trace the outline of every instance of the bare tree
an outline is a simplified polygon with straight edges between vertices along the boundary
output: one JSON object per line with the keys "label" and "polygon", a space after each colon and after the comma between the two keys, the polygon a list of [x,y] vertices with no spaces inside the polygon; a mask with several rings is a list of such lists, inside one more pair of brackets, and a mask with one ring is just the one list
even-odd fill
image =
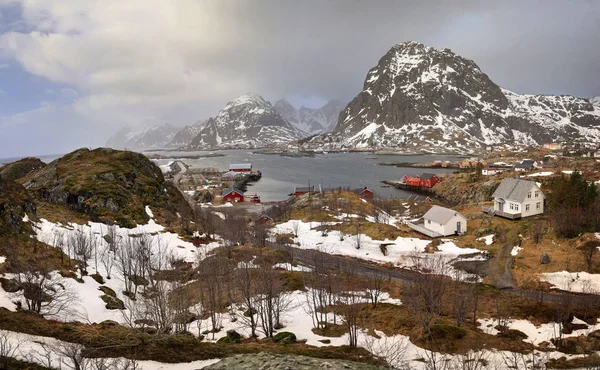
{"label": "bare tree", "polygon": [[358,220],[354,222],[354,229],[355,233],[353,237],[354,245],[355,249],[360,249],[363,245],[364,240],[364,236],[362,232],[362,227],[361,223]]}
{"label": "bare tree", "polygon": [[242,299],[240,306],[243,312],[240,318],[248,327],[250,330],[250,337],[257,337],[256,331],[258,324],[258,305],[256,297],[258,292],[258,289],[255,275],[256,273],[255,269],[249,264],[243,264],[236,269],[236,285]]}
{"label": "bare tree", "polygon": [[75,258],[78,263],[80,271],[81,276],[87,275],[88,260],[92,258],[93,252],[93,246],[92,242],[93,236],[89,234],[82,229],[80,229],[70,235],[68,243],[72,246],[73,253]]}
{"label": "bare tree", "polygon": [[373,308],[376,308],[382,293],[382,289],[385,281],[384,275],[380,273],[372,273],[368,278],[368,285],[366,291],[368,299],[371,301]]}
{"label": "bare tree", "polygon": [[381,333],[380,334],[381,339],[376,338],[366,334],[364,341],[364,345],[365,349],[374,355],[385,360],[390,369],[399,370],[410,370],[409,363],[406,357],[407,355],[407,350],[410,342],[408,337],[400,336],[388,337]]}
{"label": "bare tree", "polygon": [[262,331],[268,337],[272,337],[276,329],[281,328],[281,317],[283,313],[287,311],[290,305],[289,293],[285,291],[284,286],[280,273],[268,266],[256,268],[257,290],[257,294],[255,302],[255,307],[257,311]]}
{"label": "bare tree", "polygon": [[579,248],[586,264],[587,269],[590,273],[594,264],[594,258],[600,245],[600,241],[596,240],[591,240],[582,244]]}
{"label": "bare tree", "polygon": [[10,337],[11,337],[11,333],[4,330],[0,330],[0,368],[5,369],[9,369],[9,361],[17,356],[20,352],[21,347],[25,342],[22,340],[12,341]]}

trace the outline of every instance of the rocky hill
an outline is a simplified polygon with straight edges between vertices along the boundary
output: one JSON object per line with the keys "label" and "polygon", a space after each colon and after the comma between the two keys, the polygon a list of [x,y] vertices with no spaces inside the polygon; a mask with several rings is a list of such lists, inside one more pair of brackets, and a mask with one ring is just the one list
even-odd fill
{"label": "rocky hill", "polygon": [[149,217],[145,211],[145,205],[174,214],[178,213],[184,217],[190,215],[191,209],[179,191],[165,180],[161,171],[155,164],[142,154],[105,148],[93,149],[80,149],[66,155],[31,173],[20,180],[28,191],[38,200],[67,207],[74,211],[87,214],[92,220],[110,223],[115,221],[124,226],[132,226],[148,222]]}
{"label": "rocky hill", "polygon": [[168,146],[175,148],[188,146],[192,141],[200,132],[206,124],[208,120],[203,120],[205,121],[200,121],[190,126],[186,126],[175,134]]}
{"label": "rocky hill", "polygon": [[329,139],[348,146],[365,147],[375,145],[387,147],[407,147],[455,149],[465,151],[473,148],[495,143],[538,144],[557,141],[588,140],[600,141],[600,105],[599,101],[569,96],[537,95],[520,95],[499,87],[472,61],[458,55],[447,49],[440,50],[415,42],[407,42],[393,46],[367,74],[362,91],[349,103],[339,116],[338,124]]}
{"label": "rocky hill", "polygon": [[254,93],[249,93],[230,101],[215,117],[208,120],[205,127],[201,131],[192,141],[188,148],[196,150],[219,148],[250,148],[263,147],[293,141],[302,137],[303,133],[290,124],[275,110],[273,106],[259,95]]}
{"label": "rocky hill", "polygon": [[12,180],[6,179],[0,176],[0,236],[11,234],[24,232],[28,228],[28,224],[24,223],[23,219],[27,213],[35,215],[36,211],[36,207],[32,199],[24,187]]}
{"label": "rocky hill", "polygon": [[33,171],[45,166],[45,163],[40,160],[41,159],[31,157],[27,157],[14,162],[9,163],[1,167],[0,168],[0,175],[3,179],[16,180],[25,176]]}
{"label": "rocky hill", "polygon": [[238,355],[224,359],[214,364],[208,366],[203,369],[210,370],[224,370],[228,369],[249,370],[260,369],[283,370],[289,369],[300,370],[325,369],[336,370],[350,370],[355,369],[372,370],[383,369],[383,367],[362,363],[333,359],[321,359],[297,355],[292,355],[274,354],[262,352],[258,354],[248,354]]}
{"label": "rocky hill", "polygon": [[303,106],[297,109],[284,99],[280,99],[274,105],[275,110],[286,120],[299,130],[303,132],[308,136],[310,135],[326,133],[332,131],[336,126],[340,112],[343,108],[343,104],[339,101],[335,100],[331,100],[320,108],[316,109],[308,108]]}
{"label": "rocky hill", "polygon": [[170,124],[166,124],[161,126],[149,127],[137,130],[126,128],[122,129],[109,139],[106,146],[115,149],[143,150],[150,149],[160,149],[170,147],[173,140],[180,130],[181,129]]}

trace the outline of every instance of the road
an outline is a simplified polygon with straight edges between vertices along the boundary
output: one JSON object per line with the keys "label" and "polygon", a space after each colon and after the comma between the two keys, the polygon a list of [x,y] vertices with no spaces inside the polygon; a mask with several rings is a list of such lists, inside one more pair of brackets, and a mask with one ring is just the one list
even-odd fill
{"label": "road", "polygon": [[[315,261],[319,261],[326,269],[343,271],[355,274],[360,276],[367,277],[377,274],[384,276],[393,281],[403,284],[410,283],[418,280],[421,274],[416,271],[394,267],[390,267],[375,263],[351,257],[330,254],[310,249],[303,249],[295,247],[284,247],[275,243],[268,242],[266,247],[287,251],[291,251],[295,260],[306,266],[315,266]],[[562,291],[554,291],[550,292],[546,291],[543,295],[541,301],[549,303],[560,303],[569,300],[574,304],[592,304],[595,306],[600,306],[600,295],[584,294]],[[540,292],[525,290],[515,288],[513,289],[502,289],[503,292],[523,297],[534,300],[540,300]]]}

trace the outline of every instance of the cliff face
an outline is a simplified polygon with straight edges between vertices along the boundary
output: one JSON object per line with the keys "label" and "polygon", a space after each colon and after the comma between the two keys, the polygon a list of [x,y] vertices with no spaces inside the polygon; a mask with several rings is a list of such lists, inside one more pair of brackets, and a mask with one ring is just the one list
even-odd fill
{"label": "cliff face", "polygon": [[443,176],[443,181],[436,184],[432,189],[433,193],[438,197],[454,205],[485,202],[491,200],[492,195],[500,183],[501,180],[495,177],[485,178],[485,177],[478,181],[471,181],[472,173],[464,173],[460,174],[447,174]]}
{"label": "cliff face", "polygon": [[28,213],[35,217],[36,211],[36,207],[33,201],[23,186],[11,180],[0,177],[0,236],[11,234],[16,234],[29,231],[29,225],[23,222],[24,216]]}

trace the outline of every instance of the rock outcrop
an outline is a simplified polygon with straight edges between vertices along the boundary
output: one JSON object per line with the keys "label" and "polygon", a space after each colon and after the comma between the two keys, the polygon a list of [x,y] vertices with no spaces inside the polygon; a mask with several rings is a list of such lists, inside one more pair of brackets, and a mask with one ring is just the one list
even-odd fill
{"label": "rock outcrop", "polygon": [[262,352],[258,354],[244,354],[226,358],[214,364],[205,367],[206,370],[228,370],[230,369],[243,370],[268,369],[273,370],[284,370],[288,369],[301,370],[326,369],[333,370],[350,370],[354,369],[369,370],[374,370],[385,369],[382,367],[349,361],[329,359],[321,359],[304,356],[274,354]]}

